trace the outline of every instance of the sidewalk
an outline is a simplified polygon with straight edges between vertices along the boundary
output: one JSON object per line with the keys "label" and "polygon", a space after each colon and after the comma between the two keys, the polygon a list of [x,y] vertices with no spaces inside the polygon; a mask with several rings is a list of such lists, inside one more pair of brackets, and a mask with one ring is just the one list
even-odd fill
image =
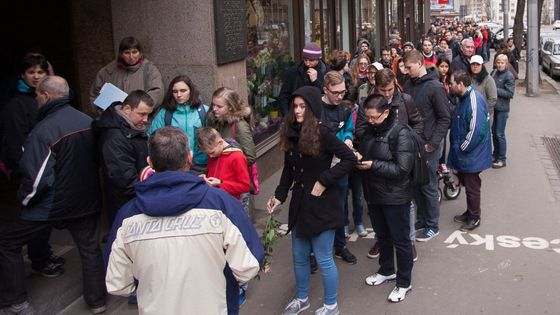
{"label": "sidewalk", "polygon": [[[428,243],[417,243],[419,258],[413,269],[413,290],[404,302],[393,305],[385,300],[395,284],[385,284],[375,288],[365,285],[364,278],[378,270],[377,259],[366,259],[366,254],[372,244],[373,232],[366,239],[352,235],[348,247],[358,258],[357,265],[348,265],[336,259],[340,276],[339,299],[341,314],[549,314],[559,313],[560,303],[557,292],[560,281],[560,211],[560,179],[543,146],[541,136],[560,136],[560,95],[549,85],[544,86],[539,97],[529,98],[524,95],[524,89],[518,85],[506,133],[508,138],[508,165],[505,169],[484,171],[483,176],[482,206],[483,212],[482,225],[472,233],[459,233],[452,217],[465,209],[465,191],[456,201],[443,200],[441,206],[440,235]],[[65,231],[54,231],[52,241],[56,251],[67,259],[66,274],[56,279],[45,279],[33,275],[28,278],[29,297],[39,314],[91,314],[80,296],[82,291],[80,264],[76,248]],[[241,314],[280,314],[286,303],[294,297],[295,287],[292,265],[290,236],[286,236],[275,246],[271,272],[250,283],[247,302],[241,307]],[[261,184],[261,194],[255,198],[257,229],[261,230],[266,217],[265,202],[273,194],[280,176],[279,172]],[[310,299],[312,308],[300,314],[309,314],[322,305],[322,292],[321,275],[317,273],[311,277]],[[137,307],[128,305],[125,298],[109,297],[107,314],[137,314]],[[287,222],[288,201],[277,215],[278,221]]]}

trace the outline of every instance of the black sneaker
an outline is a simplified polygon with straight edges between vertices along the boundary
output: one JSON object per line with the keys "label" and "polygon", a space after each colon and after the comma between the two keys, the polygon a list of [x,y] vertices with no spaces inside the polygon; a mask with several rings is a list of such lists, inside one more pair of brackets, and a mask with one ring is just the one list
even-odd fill
{"label": "black sneaker", "polygon": [[50,262],[60,267],[61,266],[63,266],[66,262],[66,260],[62,257],[58,256],[54,254],[50,254],[52,255],[49,258]]}
{"label": "black sneaker", "polygon": [[65,270],[59,266],[51,262],[50,261],[47,265],[41,268],[32,268],[34,272],[38,273],[44,277],[50,278],[54,278],[60,276],[64,273]]}
{"label": "black sneaker", "polygon": [[467,223],[468,219],[468,213],[466,212],[462,213],[464,214],[454,216],[454,221],[458,223]]}
{"label": "black sneaker", "polygon": [[460,230],[463,231],[471,231],[479,227],[480,223],[480,219],[470,218],[466,223],[461,226]]}
{"label": "black sneaker", "polygon": [[352,265],[357,263],[357,259],[346,247],[341,250],[335,250],[335,257],[342,259],[344,261],[349,264],[353,264]]}

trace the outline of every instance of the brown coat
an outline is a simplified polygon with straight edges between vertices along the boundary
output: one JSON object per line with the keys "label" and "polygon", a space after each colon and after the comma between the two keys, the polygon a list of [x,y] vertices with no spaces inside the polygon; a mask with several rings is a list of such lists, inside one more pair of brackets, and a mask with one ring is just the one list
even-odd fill
{"label": "brown coat", "polygon": [[[125,69],[119,68],[116,60],[103,67],[97,74],[95,81],[91,87],[89,94],[91,105],[94,106],[93,102],[97,97],[102,86],[108,81],[125,92],[129,93],[135,90],[145,90],[152,98],[156,107],[162,103],[164,95],[164,88],[161,74],[154,64],[145,57],[142,62],[134,66],[130,66]],[[146,68],[148,72],[147,76],[143,75]]]}

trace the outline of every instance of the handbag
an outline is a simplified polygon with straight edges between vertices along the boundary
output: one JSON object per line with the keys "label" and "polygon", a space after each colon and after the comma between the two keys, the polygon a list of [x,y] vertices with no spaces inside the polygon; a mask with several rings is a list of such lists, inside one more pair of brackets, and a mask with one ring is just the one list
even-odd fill
{"label": "handbag", "polygon": [[[258,169],[256,161],[252,164],[248,165],[248,169],[251,185],[250,194],[254,195],[258,195],[260,192],[260,184],[258,174]],[[237,142],[236,137],[236,132],[237,122],[233,122],[232,125],[232,136]]]}

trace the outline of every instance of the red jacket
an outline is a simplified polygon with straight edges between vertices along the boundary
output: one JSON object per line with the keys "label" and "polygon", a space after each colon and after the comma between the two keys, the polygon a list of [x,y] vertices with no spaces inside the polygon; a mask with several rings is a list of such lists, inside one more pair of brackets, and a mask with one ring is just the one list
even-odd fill
{"label": "red jacket", "polygon": [[230,147],[225,148],[220,156],[216,158],[208,157],[208,166],[207,177],[215,177],[221,181],[219,188],[224,190],[235,198],[239,200],[242,193],[248,193],[250,190],[250,180],[247,163],[247,160],[240,148]]}

